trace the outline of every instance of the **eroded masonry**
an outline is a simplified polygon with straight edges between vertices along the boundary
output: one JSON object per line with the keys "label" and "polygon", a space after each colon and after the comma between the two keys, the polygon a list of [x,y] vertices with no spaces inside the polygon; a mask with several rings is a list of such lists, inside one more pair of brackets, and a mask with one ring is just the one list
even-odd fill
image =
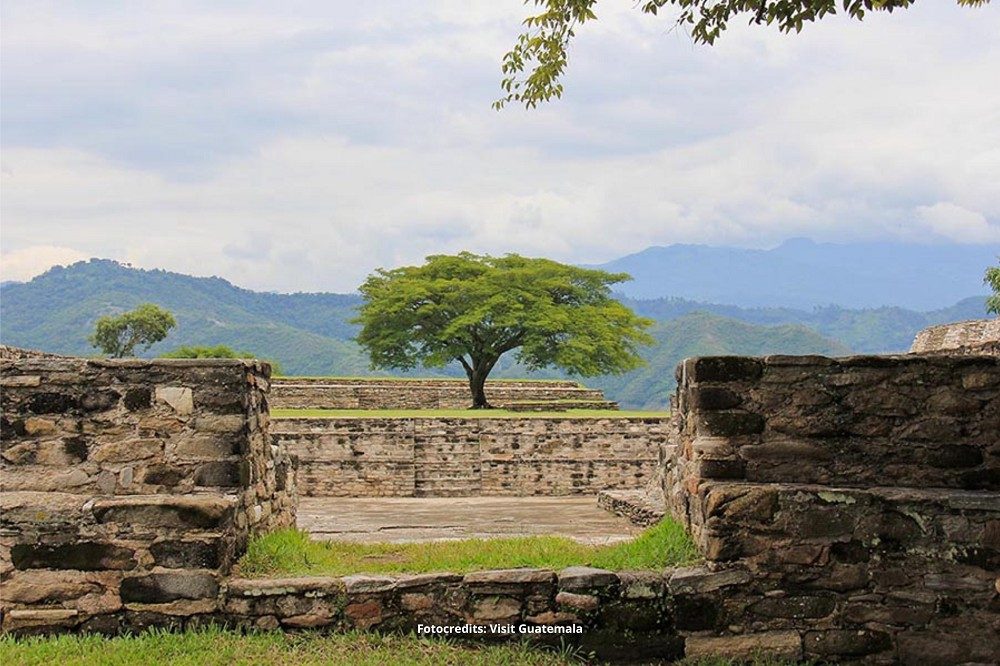
{"label": "eroded masonry", "polygon": [[[680,366],[673,416],[653,443],[658,458],[642,482],[661,486],[667,510],[688,526],[704,557],[700,566],[651,572],[615,572],[576,567],[561,571],[517,570],[407,576],[360,576],[249,580],[232,576],[232,563],[252,534],[294,523],[297,474],[290,433],[274,436],[267,408],[269,380],[266,366],[238,361],[103,361],[6,355],[1,365],[3,390],[0,543],[2,630],[21,634],[55,630],[112,632],[153,626],[182,627],[214,622],[236,627],[407,630],[419,624],[512,623],[535,627],[581,626],[584,633],[565,636],[603,653],[633,657],[744,656],[759,652],[786,658],[845,662],[929,664],[996,663],[1000,628],[1000,357],[971,353],[873,357],[717,357],[690,359]],[[444,444],[477,435],[480,470],[484,464],[482,430],[458,434],[459,424],[436,424],[424,435]],[[497,456],[533,440],[530,433],[489,441]],[[299,483],[316,491],[323,475],[304,476],[299,460]],[[422,460],[408,452],[402,461],[413,468],[414,489]],[[350,450],[345,439],[316,446],[333,452]]]}

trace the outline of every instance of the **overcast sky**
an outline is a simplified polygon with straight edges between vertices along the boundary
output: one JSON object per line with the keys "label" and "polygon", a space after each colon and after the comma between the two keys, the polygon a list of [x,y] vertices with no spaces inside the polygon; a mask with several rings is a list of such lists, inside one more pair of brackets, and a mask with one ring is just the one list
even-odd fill
{"label": "overcast sky", "polygon": [[417,262],[426,254],[469,250],[499,254],[511,251],[583,263],[599,263],[650,246],[682,242],[768,247],[794,235],[822,240],[899,239],[921,242],[1000,243],[1000,4],[973,11],[945,0],[857,23],[838,18],[786,37],[769,28],[734,26],[714,47],[696,46],[665,17],[643,16],[632,0],[604,0],[572,49],[564,99],[534,111],[490,109],[499,92],[499,60],[513,42],[526,9],[519,0],[206,2],[61,2],[5,0],[2,5],[2,279],[26,279],[51,265],[96,256],[199,275],[218,275],[253,289],[352,291],[374,267]]}

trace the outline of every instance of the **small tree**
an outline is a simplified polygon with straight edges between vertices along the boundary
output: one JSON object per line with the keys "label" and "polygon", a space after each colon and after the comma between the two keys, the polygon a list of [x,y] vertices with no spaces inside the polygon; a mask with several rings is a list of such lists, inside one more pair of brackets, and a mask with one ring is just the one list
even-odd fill
{"label": "small tree", "polygon": [[581,376],[622,373],[642,365],[636,347],[653,341],[644,331],[652,322],[638,316],[611,296],[610,285],[630,279],[628,275],[578,268],[547,260],[510,255],[495,257],[462,253],[456,256],[429,256],[424,265],[377,271],[359,288],[365,300],[355,321],[363,326],[356,340],[368,351],[373,368],[441,367],[457,360],[468,376],[473,408],[490,408],[485,392],[485,381],[501,355],[517,349],[517,360],[530,370],[553,366]]}
{"label": "small tree", "polygon": [[147,349],[153,344],[165,338],[170,329],[176,326],[176,321],[171,313],[154,304],[145,303],[133,310],[116,316],[112,315],[103,316],[97,321],[94,334],[88,339],[92,345],[111,357],[118,358],[134,356],[136,346],[141,345],[143,349]]}
{"label": "small tree", "polygon": [[991,287],[993,294],[987,299],[986,304],[987,312],[1000,315],[1000,265],[987,268],[984,277],[984,283]]}

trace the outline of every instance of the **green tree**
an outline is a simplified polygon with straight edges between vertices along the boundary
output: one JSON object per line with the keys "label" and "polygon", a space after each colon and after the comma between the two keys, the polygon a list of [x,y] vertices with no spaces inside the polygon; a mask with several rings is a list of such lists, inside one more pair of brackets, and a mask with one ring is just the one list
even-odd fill
{"label": "green tree", "polygon": [[1000,315],[1000,265],[987,268],[984,277],[984,282],[992,289],[993,293],[986,301],[986,306],[987,312]]}
{"label": "green tree", "polygon": [[[210,346],[198,345],[186,345],[160,355],[160,358],[187,359],[213,358],[246,359],[261,358],[252,352],[237,351],[225,345]],[[282,371],[280,363],[269,359],[261,359],[266,361],[271,365],[272,375],[281,375]]]}
{"label": "green tree", "polygon": [[[525,0],[541,9],[524,20],[524,31],[502,61],[502,82],[503,96],[493,104],[498,110],[510,102],[522,103],[528,108],[562,95],[563,87],[560,80],[567,64],[568,47],[578,26],[597,19],[594,9],[598,0]],[[678,11],[677,26],[689,30],[695,43],[712,45],[733,20],[742,17],[752,24],[775,25],[782,32],[801,31],[805,23],[817,21],[837,13],[839,6],[845,14],[860,21],[870,12],[889,12],[910,7],[915,0],[641,0],[636,4],[642,12],[656,16],[662,8]],[[960,6],[983,6],[991,0],[956,0]]]}
{"label": "green tree", "polygon": [[153,344],[165,338],[170,329],[176,326],[176,321],[170,312],[152,303],[144,303],[133,310],[119,315],[109,315],[99,318],[96,324],[94,333],[89,339],[93,347],[98,348],[104,353],[115,358],[129,357],[134,356],[135,349],[139,344],[146,350]]}
{"label": "green tree", "polygon": [[644,330],[653,322],[638,316],[611,296],[610,285],[630,279],[628,275],[572,267],[549,260],[510,255],[495,257],[462,253],[456,256],[429,256],[423,265],[375,271],[359,289],[365,301],[355,322],[363,326],[356,340],[368,351],[373,368],[441,367],[456,360],[466,370],[474,408],[489,408],[484,382],[502,354],[517,350],[517,360],[531,370],[552,365],[581,376],[624,373],[642,365],[637,346],[653,342]]}

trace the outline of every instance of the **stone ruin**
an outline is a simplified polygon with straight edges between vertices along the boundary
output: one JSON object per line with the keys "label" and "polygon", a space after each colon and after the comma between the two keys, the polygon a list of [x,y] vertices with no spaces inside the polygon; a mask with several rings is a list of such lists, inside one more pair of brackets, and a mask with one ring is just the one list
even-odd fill
{"label": "stone ruin", "polygon": [[512,623],[530,628],[538,640],[576,642],[605,656],[670,659],[685,656],[767,656],[835,662],[931,664],[996,663],[1000,637],[1000,356],[917,353],[903,356],[819,357],[707,357],[687,360],[679,367],[675,409],[659,448],[655,475],[670,513],[688,527],[703,557],[702,565],[658,571],[616,572],[574,567],[561,571],[519,569],[456,574],[249,579],[233,576],[232,564],[251,535],[294,522],[296,472],[285,442],[271,436],[267,408],[269,381],[266,364],[238,361],[114,361],[5,357],[0,362],[3,395],[0,470],[0,618],[4,632],[96,631],[110,633],[156,626],[180,628],[213,623],[246,628],[407,631],[419,624]]}
{"label": "stone ruin", "polygon": [[929,327],[919,332],[915,338],[910,350],[911,353],[987,354],[1000,355],[1000,318],[973,320]]}
{"label": "stone ruin", "polygon": [[[471,400],[467,381],[462,380],[433,378],[349,378],[327,377],[282,377],[272,380],[272,408],[354,410],[451,410],[468,408]],[[513,411],[566,411],[572,409],[618,410],[618,404],[605,398],[601,390],[586,387],[574,381],[562,380],[489,380],[486,385],[487,397],[493,406]]]}

